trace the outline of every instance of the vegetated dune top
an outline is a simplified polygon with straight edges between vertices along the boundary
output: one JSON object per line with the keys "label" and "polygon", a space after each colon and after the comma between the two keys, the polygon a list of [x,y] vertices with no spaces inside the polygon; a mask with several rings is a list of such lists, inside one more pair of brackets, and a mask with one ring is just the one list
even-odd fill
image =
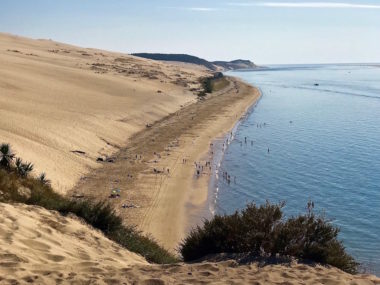
{"label": "vegetated dune top", "polygon": [[0,140],[11,144],[18,156],[35,164],[36,173],[45,171],[53,183],[54,188],[63,193],[74,186],[81,176],[97,166],[96,159],[100,156],[104,157],[115,151],[117,147],[123,145],[132,134],[142,129],[145,125],[176,111],[183,105],[195,100],[194,89],[199,88],[198,78],[207,74],[207,71],[189,66],[161,63],[124,54],[77,47],[48,40],[36,40],[0,33],[0,114],[2,121],[0,128]]}
{"label": "vegetated dune top", "polygon": [[48,211],[40,207],[17,204],[0,204],[0,284],[13,284],[16,279],[19,285],[25,283],[44,284],[80,284],[88,282],[92,284],[132,284],[136,282],[140,284],[353,284],[380,284],[380,279],[370,275],[350,275],[332,267],[314,266],[294,263],[287,265],[269,265],[261,267],[256,263],[241,265],[232,260],[218,261],[210,261],[188,264],[181,263],[170,265],[150,265],[141,257],[124,249],[107,239],[99,232],[89,227],[76,218],[70,217],[64,217],[55,212]]}

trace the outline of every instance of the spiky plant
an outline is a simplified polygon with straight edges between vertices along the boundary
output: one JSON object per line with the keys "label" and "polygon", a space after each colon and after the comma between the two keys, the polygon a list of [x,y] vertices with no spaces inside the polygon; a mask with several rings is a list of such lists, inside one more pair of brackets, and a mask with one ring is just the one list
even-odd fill
{"label": "spiky plant", "polygon": [[23,168],[23,163],[21,158],[17,157],[15,161],[15,165],[17,173],[21,176],[22,176]]}
{"label": "spiky plant", "polygon": [[49,185],[51,184],[51,180],[50,180],[46,178],[46,175],[43,171],[39,176],[38,178],[43,185]]}
{"label": "spiky plant", "polygon": [[20,176],[24,178],[26,178],[31,171],[33,171],[34,165],[32,163],[28,162],[24,163],[21,163],[21,172],[19,172]]}
{"label": "spiky plant", "polygon": [[7,169],[10,169],[12,162],[15,156],[15,155],[12,151],[10,145],[5,143],[2,143],[0,146],[0,166]]}

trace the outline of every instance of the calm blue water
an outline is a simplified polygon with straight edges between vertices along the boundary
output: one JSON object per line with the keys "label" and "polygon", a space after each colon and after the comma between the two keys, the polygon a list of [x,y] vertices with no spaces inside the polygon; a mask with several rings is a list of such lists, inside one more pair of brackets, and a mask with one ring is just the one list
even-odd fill
{"label": "calm blue water", "polygon": [[219,190],[216,197],[217,212],[228,213],[245,206],[247,202],[263,203],[267,200],[274,202],[285,200],[287,204],[284,210],[287,216],[303,212],[309,199],[314,200],[316,212],[325,212],[327,217],[341,228],[340,236],[348,250],[352,254],[372,272],[380,276],[380,68],[368,66],[345,65],[272,66],[267,70],[247,72],[235,72],[231,74],[259,87],[263,95],[258,104],[238,128],[235,138],[228,147],[221,165],[220,171],[228,171],[231,177],[236,176],[236,185],[232,180],[230,185],[220,177],[216,182]]}

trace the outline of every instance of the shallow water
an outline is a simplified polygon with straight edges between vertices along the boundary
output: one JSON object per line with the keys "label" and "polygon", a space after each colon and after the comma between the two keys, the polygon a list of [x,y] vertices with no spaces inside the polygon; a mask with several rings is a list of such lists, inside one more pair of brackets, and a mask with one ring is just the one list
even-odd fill
{"label": "shallow water", "polygon": [[[226,150],[219,172],[226,171],[232,176],[230,185],[220,177],[215,182],[219,190],[215,195],[217,213],[228,213],[245,206],[247,202],[265,203],[266,199],[272,202],[286,201],[285,212],[287,216],[303,212],[309,199],[314,200],[316,212],[325,212],[327,217],[341,228],[340,236],[348,250],[355,257],[371,272],[380,275],[380,68],[372,66],[346,65],[308,65],[306,66],[271,66],[265,70],[245,72],[232,72],[231,74],[259,87],[263,95],[258,104],[237,129],[236,136]],[[236,184],[233,179],[236,175]]]}

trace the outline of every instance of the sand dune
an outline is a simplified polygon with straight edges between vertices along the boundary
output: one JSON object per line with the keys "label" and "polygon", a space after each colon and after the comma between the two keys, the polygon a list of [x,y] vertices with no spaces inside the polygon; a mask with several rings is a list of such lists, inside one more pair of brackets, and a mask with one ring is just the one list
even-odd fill
{"label": "sand dune", "polygon": [[[216,137],[229,130],[245,111],[259,96],[259,92],[254,88],[234,79],[222,90],[195,104],[194,89],[199,88],[198,77],[208,74],[206,70],[189,65],[154,62],[123,54],[75,47],[46,40],[32,40],[0,33],[0,114],[2,121],[0,128],[0,142],[9,142],[20,157],[35,163],[36,173],[45,170],[55,190],[66,193],[76,185],[74,190],[100,199],[107,198],[112,185],[123,189],[120,199],[111,201],[120,215],[155,237],[169,249],[174,249],[189,227],[199,221],[207,204],[208,172],[195,178],[193,161],[204,162],[210,160],[209,143]],[[154,265],[147,263],[143,258],[120,247],[74,217],[65,217],[38,207],[0,203],[0,284],[244,284],[380,284],[380,279],[373,276],[346,274],[338,269],[300,264],[260,266],[256,263],[239,265],[234,260],[208,261],[190,264]],[[99,157],[106,158],[112,154],[113,163],[95,161]],[[139,207],[122,209],[121,204],[127,202]],[[162,170],[159,175],[154,172],[154,168]],[[157,121],[150,129],[145,126]],[[180,163],[185,157],[189,163]]]}
{"label": "sand dune", "polygon": [[64,217],[55,212],[51,212],[41,208],[17,204],[13,205],[0,203],[0,284],[332,284],[349,284],[353,285],[366,284],[380,284],[380,279],[373,276],[360,275],[354,276],[343,272],[337,269],[318,266],[311,266],[294,263],[290,265],[270,265],[261,267],[256,263],[241,265],[232,260],[217,262],[208,261],[200,263],[187,264],[181,263],[170,265],[150,265],[143,258],[124,249],[107,239],[99,232],[83,224],[75,218]]}
{"label": "sand dune", "polygon": [[206,74],[202,69],[150,61],[123,54],[80,48],[47,40],[33,40],[0,33],[0,115],[3,119],[0,128],[0,141],[11,143],[18,155],[27,160],[35,163],[36,173],[45,171],[53,183],[54,190],[64,193],[74,186],[77,181],[91,169],[100,167],[96,161],[97,157],[112,154],[119,146],[123,146],[132,134],[144,128],[147,123],[151,123],[179,109],[181,105],[194,101],[196,97],[190,89],[200,87],[197,80],[199,76]]}

